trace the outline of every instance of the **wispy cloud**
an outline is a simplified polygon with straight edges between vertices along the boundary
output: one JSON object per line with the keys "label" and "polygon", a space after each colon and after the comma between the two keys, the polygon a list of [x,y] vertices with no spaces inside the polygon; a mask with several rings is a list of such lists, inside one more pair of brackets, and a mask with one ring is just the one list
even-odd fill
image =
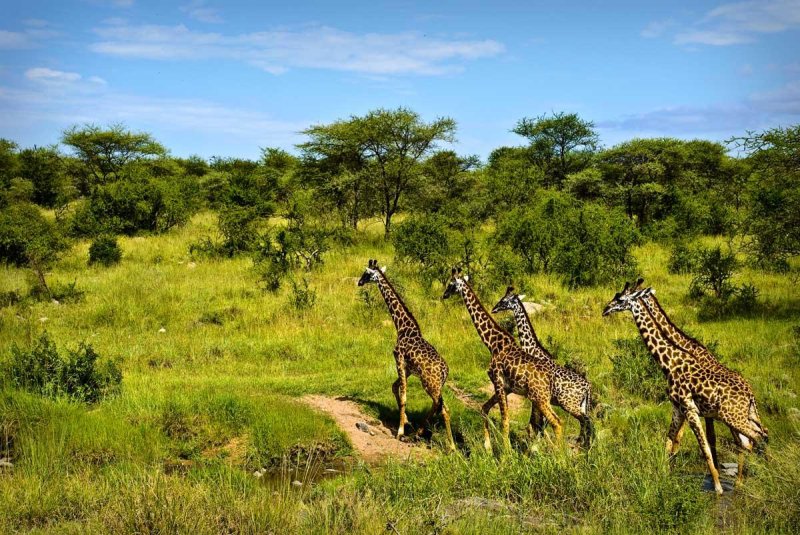
{"label": "wispy cloud", "polygon": [[[800,0],[752,0],[748,1],[723,4],[707,12],[701,19],[685,25],[682,30],[670,32],[674,43],[680,45],[695,45],[726,46],[750,43],[757,41],[760,35],[800,29]],[[671,19],[667,21],[657,21],[651,23],[641,31],[641,36],[650,38],[660,37],[679,25]]]}
{"label": "wispy cloud", "polygon": [[181,6],[180,10],[185,13],[191,18],[198,21],[208,23],[222,23],[223,19],[216,8],[208,7],[203,0],[195,0],[188,4]]}
{"label": "wispy cloud", "polygon": [[0,49],[16,49],[27,48],[33,45],[29,35],[24,32],[17,32],[0,30]]}
{"label": "wispy cloud", "polygon": [[415,32],[389,34],[375,33],[357,34],[325,26],[312,26],[296,30],[278,30],[228,35],[221,33],[194,31],[183,25],[174,26],[144,25],[139,26],[117,25],[96,28],[95,32],[101,40],[91,45],[91,50],[102,54],[159,60],[193,60],[219,58],[245,62],[274,74],[279,74],[291,68],[324,69],[383,75],[439,75],[462,70],[464,61],[496,56],[505,51],[502,44],[491,39],[479,40],[429,37]]}
{"label": "wispy cloud", "polygon": [[278,119],[259,110],[226,105],[204,99],[147,97],[113,90],[102,78],[38,67],[26,71],[27,87],[0,86],[0,115],[4,116],[3,129],[23,128],[38,123],[61,129],[77,123],[104,123],[123,122],[135,129],[154,129],[179,135],[204,136],[215,139],[224,134],[227,143],[232,139],[253,147],[272,145],[290,146],[300,140],[299,131],[308,126],[310,121],[297,122]]}
{"label": "wispy cloud", "polygon": [[601,130],[624,132],[628,135],[644,136],[651,135],[702,136],[717,133],[729,136],[749,130],[758,130],[781,124],[796,123],[800,118],[800,80],[796,80],[772,90],[755,93],[738,102],[706,106],[680,106],[666,107],[639,114],[627,115],[617,119],[596,122]]}
{"label": "wispy cloud", "polygon": [[26,19],[22,24],[27,27],[20,31],[16,31],[0,30],[0,50],[7,49],[25,49],[39,47],[45,40],[62,35],[57,31],[52,29],[52,25],[46,21],[38,19]]}

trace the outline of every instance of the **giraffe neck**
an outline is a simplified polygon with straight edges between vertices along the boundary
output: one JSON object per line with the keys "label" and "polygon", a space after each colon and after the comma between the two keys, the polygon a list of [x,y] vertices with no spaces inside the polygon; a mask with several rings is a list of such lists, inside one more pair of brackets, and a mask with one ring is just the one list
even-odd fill
{"label": "giraffe neck", "polygon": [[501,352],[507,347],[514,344],[513,338],[506,331],[502,329],[484,307],[470,286],[464,281],[463,298],[466,306],[475,327],[483,342],[493,355]]}
{"label": "giraffe neck", "polygon": [[525,310],[523,303],[517,297],[513,301],[512,309],[519,334],[520,345],[526,352],[530,352],[539,349],[541,345],[533,326]]}
{"label": "giraffe neck", "polygon": [[421,334],[420,328],[415,319],[403,302],[392,285],[382,273],[379,276],[378,287],[387,305],[388,309],[397,331],[398,337],[416,334]]}
{"label": "giraffe neck", "polygon": [[671,321],[663,309],[653,293],[649,293],[647,296],[641,299],[654,321],[665,337],[673,344],[684,350],[695,354],[699,352],[705,353],[707,351],[705,347],[696,340],[688,336]]}
{"label": "giraffe neck", "polygon": [[648,312],[645,306],[638,301],[634,301],[631,308],[635,322],[642,338],[652,356],[665,374],[671,372],[671,351],[672,347],[664,338],[653,319]]}

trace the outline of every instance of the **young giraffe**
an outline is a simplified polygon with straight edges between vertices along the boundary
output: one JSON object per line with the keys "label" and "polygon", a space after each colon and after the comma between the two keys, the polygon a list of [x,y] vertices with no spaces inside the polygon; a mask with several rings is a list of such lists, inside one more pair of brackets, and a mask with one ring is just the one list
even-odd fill
{"label": "young giraffe", "polygon": [[404,428],[407,421],[406,408],[407,377],[411,375],[419,377],[426,392],[433,399],[433,405],[417,434],[421,434],[434,414],[440,412],[444,420],[450,449],[456,450],[451,430],[449,413],[443,400],[442,393],[449,371],[446,363],[433,346],[424,339],[418,324],[385,275],[385,268],[379,269],[376,260],[369,260],[368,266],[358,282],[358,287],[370,283],[376,283],[385,301],[397,331],[397,340],[394,350],[398,378],[392,386],[399,410],[400,418],[397,434],[399,440],[404,434]]}
{"label": "young giraffe", "polygon": [[[508,310],[513,312],[519,335],[520,345],[527,353],[535,358],[549,359],[554,362],[553,395],[552,402],[561,407],[580,422],[581,429],[578,441],[585,447],[589,446],[594,434],[592,422],[589,412],[591,401],[591,386],[588,380],[576,372],[559,365],[540,342],[522,303],[523,295],[517,295],[513,287],[508,286],[504,297],[498,302],[492,310],[492,314]],[[535,405],[531,409],[530,428],[538,433],[542,432],[544,422]]]}
{"label": "young giraffe", "polygon": [[721,495],[723,491],[708,440],[702,426],[701,417],[719,415],[720,400],[729,394],[738,394],[726,381],[726,377],[712,377],[701,363],[692,354],[669,342],[663,335],[646,307],[632,290],[630,283],[626,283],[624,289],[616,294],[603,311],[603,316],[627,310],[631,311],[638,329],[649,351],[665,375],[668,383],[668,396],[673,406],[673,418],[668,435],[672,443],[675,439],[681,422],[687,421],[695,434],[706,461],[714,483],[715,491]]}
{"label": "young giraffe", "polygon": [[492,354],[488,375],[494,387],[495,393],[482,407],[481,412],[484,419],[484,448],[491,450],[488,413],[495,404],[499,404],[506,447],[510,445],[509,434],[509,420],[507,394],[514,393],[528,398],[553,428],[557,441],[562,438],[562,424],[550,406],[553,393],[554,364],[552,360],[529,355],[517,345],[513,337],[499,326],[492,316],[487,312],[468,283],[468,276],[461,276],[461,270],[453,268],[449,282],[443,295],[444,300],[457,293],[461,295],[475,327],[481,339]]}
{"label": "young giraffe", "polygon": [[[672,344],[696,357],[699,366],[705,370],[705,383],[716,387],[712,396],[710,408],[714,411],[713,415],[705,415],[706,432],[715,466],[719,467],[716,449],[716,438],[714,428],[714,418],[727,424],[738,447],[738,470],[736,482],[737,486],[741,486],[743,479],[745,451],[751,452],[755,442],[768,441],[768,431],[760,421],[755,399],[751,386],[740,374],[727,368],[719,362],[713,354],[697,340],[687,335],[670,320],[659,303],[652,288],[635,291],[642,285],[641,277],[633,287],[634,297],[643,303],[664,337]],[[672,456],[677,452],[686,420],[679,414],[674,414],[670,429],[675,429],[667,440],[667,450]]]}

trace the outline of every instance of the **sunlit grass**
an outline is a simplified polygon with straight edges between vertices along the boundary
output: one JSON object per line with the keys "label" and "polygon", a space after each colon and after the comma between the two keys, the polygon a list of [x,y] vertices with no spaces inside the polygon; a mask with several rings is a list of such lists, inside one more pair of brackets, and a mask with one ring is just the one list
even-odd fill
{"label": "sunlit grass", "polygon": [[[329,419],[296,401],[303,394],[345,395],[359,401],[366,412],[396,423],[396,407],[390,387],[396,376],[392,354],[396,332],[374,287],[375,307],[368,307],[355,285],[369,257],[385,264],[424,331],[451,366],[450,380],[482,402],[489,357],[459,300],[441,301],[442,287],[421,288],[411,268],[394,263],[392,247],[382,242],[380,225],[371,225],[355,246],[327,253],[323,267],[305,276],[318,295],[314,309],[301,313],[290,307],[288,284],[274,295],[260,291],[248,257],[217,261],[190,257],[189,243],[215,230],[215,215],[203,212],[185,227],[160,236],[121,238],[122,263],[112,268],[87,267],[88,242],[77,243],[49,275],[52,284],[75,282],[85,297],[78,303],[43,302],[0,309],[0,358],[6,359],[13,344],[24,346],[46,329],[61,348],[88,342],[104,357],[118,360],[124,374],[121,394],[92,407],[42,399],[4,387],[0,401],[0,431],[11,440],[14,469],[0,473],[0,531],[39,529],[63,532],[217,532],[377,533],[389,523],[401,533],[442,530],[452,533],[543,531],[716,531],[720,526],[745,532],[797,530],[800,519],[797,490],[800,428],[800,348],[792,327],[800,323],[800,305],[792,277],[743,268],[735,282],[751,282],[759,289],[764,311],[744,317],[698,322],[696,305],[686,297],[690,276],[668,274],[665,267],[669,251],[651,243],[635,250],[639,270],[674,321],[705,342],[713,342],[721,359],[751,380],[771,437],[768,457],[747,460],[752,469],[743,491],[727,506],[700,490],[705,467],[689,432],[672,471],[662,451],[670,407],[647,402],[615,387],[610,377],[616,339],[638,337],[630,316],[600,317],[600,310],[618,289],[611,286],[568,291],[553,277],[538,275],[514,282],[527,299],[546,305],[532,320],[541,340],[585,364],[604,410],[595,447],[586,455],[527,441],[524,431],[527,414],[518,415],[512,425],[514,452],[492,456],[481,452],[481,418],[446,391],[461,454],[437,456],[420,464],[393,463],[386,467],[365,469],[301,488],[268,485],[251,475],[256,468],[278,466],[285,455],[348,456],[351,452],[343,435]],[[431,403],[416,380],[411,380],[408,397],[411,422],[419,422]],[[28,275],[22,270],[3,267],[0,290],[27,293]],[[734,460],[726,432],[719,427],[724,461]],[[577,423],[565,416],[568,437],[578,435]],[[503,293],[480,294],[489,308]],[[442,448],[440,425],[433,433],[433,448]]]}

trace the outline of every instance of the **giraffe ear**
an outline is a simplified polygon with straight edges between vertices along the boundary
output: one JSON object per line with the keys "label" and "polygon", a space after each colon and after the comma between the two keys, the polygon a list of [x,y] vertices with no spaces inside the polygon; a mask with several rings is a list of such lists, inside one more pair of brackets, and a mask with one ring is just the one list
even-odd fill
{"label": "giraffe ear", "polygon": [[629,290],[630,286],[630,282],[626,281],[625,284],[625,285],[621,293],[624,294]]}
{"label": "giraffe ear", "polygon": [[633,288],[633,289],[637,289],[640,287],[644,280],[642,277],[639,277],[636,282]]}
{"label": "giraffe ear", "polygon": [[526,294],[520,294],[517,296],[520,301],[522,301],[526,296]]}
{"label": "giraffe ear", "polygon": [[465,281],[469,281],[469,276],[467,275],[465,275],[464,278]]}
{"label": "giraffe ear", "polygon": [[385,267],[387,266],[384,266],[380,268],[381,273],[385,273],[387,268]]}
{"label": "giraffe ear", "polygon": [[453,269],[452,267],[451,274],[454,275],[458,272],[457,271],[455,267]]}

